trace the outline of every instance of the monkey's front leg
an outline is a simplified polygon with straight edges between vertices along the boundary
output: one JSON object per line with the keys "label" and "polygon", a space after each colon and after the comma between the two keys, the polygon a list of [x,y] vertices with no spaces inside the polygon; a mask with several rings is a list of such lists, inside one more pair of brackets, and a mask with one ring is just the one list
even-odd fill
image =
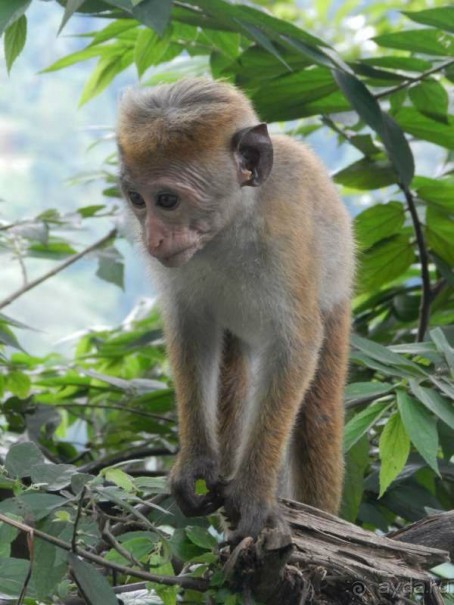
{"label": "monkey's front leg", "polygon": [[[191,317],[186,310],[184,314],[174,312],[165,322],[168,351],[174,378],[178,411],[180,450],[175,464],[170,475],[171,490],[182,512],[187,516],[198,516],[210,514],[222,505],[219,452],[217,440],[217,398],[219,366],[222,343],[222,334],[212,322],[195,317]],[[197,480],[204,480],[206,487],[201,493],[197,493]]]}
{"label": "monkey's front leg", "polygon": [[288,533],[288,527],[279,510],[277,499],[278,474],[281,469],[289,439],[301,401],[315,371],[321,338],[315,321],[307,340],[292,343],[286,342],[274,343],[262,357],[256,380],[256,393],[253,407],[249,412],[248,436],[245,440],[239,467],[235,476],[225,489],[224,509],[231,528],[227,533],[228,540],[234,543],[247,536],[256,537],[264,527],[274,527],[284,533]]}

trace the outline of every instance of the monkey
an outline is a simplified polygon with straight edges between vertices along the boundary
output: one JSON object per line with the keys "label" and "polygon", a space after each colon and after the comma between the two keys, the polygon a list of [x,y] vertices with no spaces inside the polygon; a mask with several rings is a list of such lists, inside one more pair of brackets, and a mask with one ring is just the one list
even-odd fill
{"label": "monkey", "polygon": [[179,451],[170,475],[170,490],[185,516],[209,515],[221,508],[228,522],[226,538],[234,543],[249,535],[255,538],[265,526],[288,532],[278,498],[287,497],[335,514],[339,508],[343,477],[342,440],[343,423],[343,391],[347,369],[354,248],[349,217],[321,161],[304,144],[285,135],[270,135],[266,124],[260,121],[249,99],[235,85],[206,78],[193,78],[149,88],[127,90],[120,101],[117,131],[121,189],[125,199],[128,226],[146,260],[160,299],[166,344],[175,387],[179,428]]}

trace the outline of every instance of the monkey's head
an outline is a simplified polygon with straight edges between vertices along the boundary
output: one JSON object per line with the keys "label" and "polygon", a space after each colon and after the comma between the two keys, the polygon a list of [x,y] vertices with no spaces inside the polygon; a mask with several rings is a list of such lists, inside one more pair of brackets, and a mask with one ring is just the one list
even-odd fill
{"label": "monkey's head", "polygon": [[167,267],[180,267],[224,229],[241,210],[241,205],[245,203],[244,186],[256,187],[261,185],[270,173],[273,161],[273,148],[265,124],[260,123],[247,98],[231,85],[203,79],[189,79],[175,84],[127,92],[121,101],[117,136],[121,166],[120,178],[122,190],[130,208],[140,223],[142,240],[150,254]]}

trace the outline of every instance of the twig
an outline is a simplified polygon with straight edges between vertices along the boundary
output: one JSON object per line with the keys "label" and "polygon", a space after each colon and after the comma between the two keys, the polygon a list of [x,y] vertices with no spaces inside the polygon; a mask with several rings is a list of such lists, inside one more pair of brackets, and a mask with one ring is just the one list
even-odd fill
{"label": "twig", "polygon": [[[419,321],[416,342],[422,342],[429,323],[430,308],[433,297],[431,286],[429,270],[429,259],[420,221],[417,213],[414,199],[409,187],[398,182],[398,185],[405,197],[412,221],[416,240],[421,268],[422,291],[421,296],[421,302],[419,312]],[[323,117],[322,122],[348,141],[352,143],[350,135],[341,129],[329,118]],[[447,63],[453,64],[454,60]]]}
{"label": "twig", "polygon": [[109,409],[122,411],[148,418],[155,419],[153,420],[175,423],[175,420],[172,418],[168,418],[160,415],[119,404],[106,404],[74,403],[59,403],[54,406],[66,409],[67,408],[82,408],[105,409]]}
{"label": "twig", "polygon": [[72,553],[76,553],[77,547],[77,527],[80,519],[82,508],[83,499],[85,495],[86,488],[87,487],[83,486],[79,497],[77,510],[75,519],[74,524],[72,537],[71,542]]}
{"label": "twig", "polygon": [[104,467],[109,466],[137,458],[142,458],[160,456],[170,456],[175,454],[175,453],[166,448],[162,448],[138,446],[124,450],[118,453],[109,454],[101,458],[87,463],[79,468],[80,472],[92,473],[103,469]]}
{"label": "twig", "polygon": [[27,292],[65,269],[96,249],[103,245],[115,236],[117,232],[116,227],[107,234],[80,252],[71,256],[66,260],[55,267],[51,270],[37,278],[31,281],[11,294],[0,302],[0,309],[5,307]]}
{"label": "twig", "polygon": [[32,529],[32,532],[27,535],[27,542],[29,553],[30,558],[30,562],[28,570],[16,605],[22,605],[24,601],[29,583],[31,578],[33,569],[34,551],[34,545],[33,541],[34,533]]}
{"label": "twig", "polygon": [[431,75],[449,67],[454,64],[454,60],[449,60],[420,74],[418,77],[408,78],[403,82],[393,87],[381,92],[374,95],[377,100],[419,82]]}
{"label": "twig", "polygon": [[429,268],[429,259],[420,221],[417,213],[414,199],[412,194],[406,185],[398,184],[404,194],[413,224],[413,229],[415,234],[421,268],[421,274],[422,286],[421,301],[419,311],[419,321],[416,342],[423,341],[429,322],[430,308],[432,300],[432,295]]}
{"label": "twig", "polygon": [[103,530],[102,534],[105,539],[121,556],[127,560],[129,560],[131,564],[135,565],[143,569],[143,565],[126,549],[118,542],[112,534],[109,529],[109,521],[107,521],[106,525]]}
{"label": "twig", "polygon": [[[207,590],[209,586],[209,581],[199,578],[170,576],[154,574],[141,570],[138,570],[106,560],[101,557],[81,548],[77,547],[75,553],[85,559],[93,562],[109,570],[113,570],[123,574],[143,579],[150,582],[154,582],[169,586],[173,586],[177,585],[183,588],[202,592]],[[66,551],[72,552],[72,546],[73,545],[24,523],[12,519],[0,512],[0,521],[29,534],[33,534],[37,537]]]}

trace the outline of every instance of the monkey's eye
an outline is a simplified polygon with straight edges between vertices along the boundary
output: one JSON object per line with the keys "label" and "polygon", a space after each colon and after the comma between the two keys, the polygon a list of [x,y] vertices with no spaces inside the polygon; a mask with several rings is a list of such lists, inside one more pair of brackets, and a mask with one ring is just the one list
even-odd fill
{"label": "monkey's eye", "polygon": [[129,190],[128,195],[130,201],[133,206],[140,209],[145,207],[145,202],[143,198],[138,192],[134,191],[130,191]]}
{"label": "monkey's eye", "polygon": [[178,196],[170,193],[161,193],[157,195],[156,201],[156,205],[163,209],[168,210],[173,210],[178,205],[179,201]]}

